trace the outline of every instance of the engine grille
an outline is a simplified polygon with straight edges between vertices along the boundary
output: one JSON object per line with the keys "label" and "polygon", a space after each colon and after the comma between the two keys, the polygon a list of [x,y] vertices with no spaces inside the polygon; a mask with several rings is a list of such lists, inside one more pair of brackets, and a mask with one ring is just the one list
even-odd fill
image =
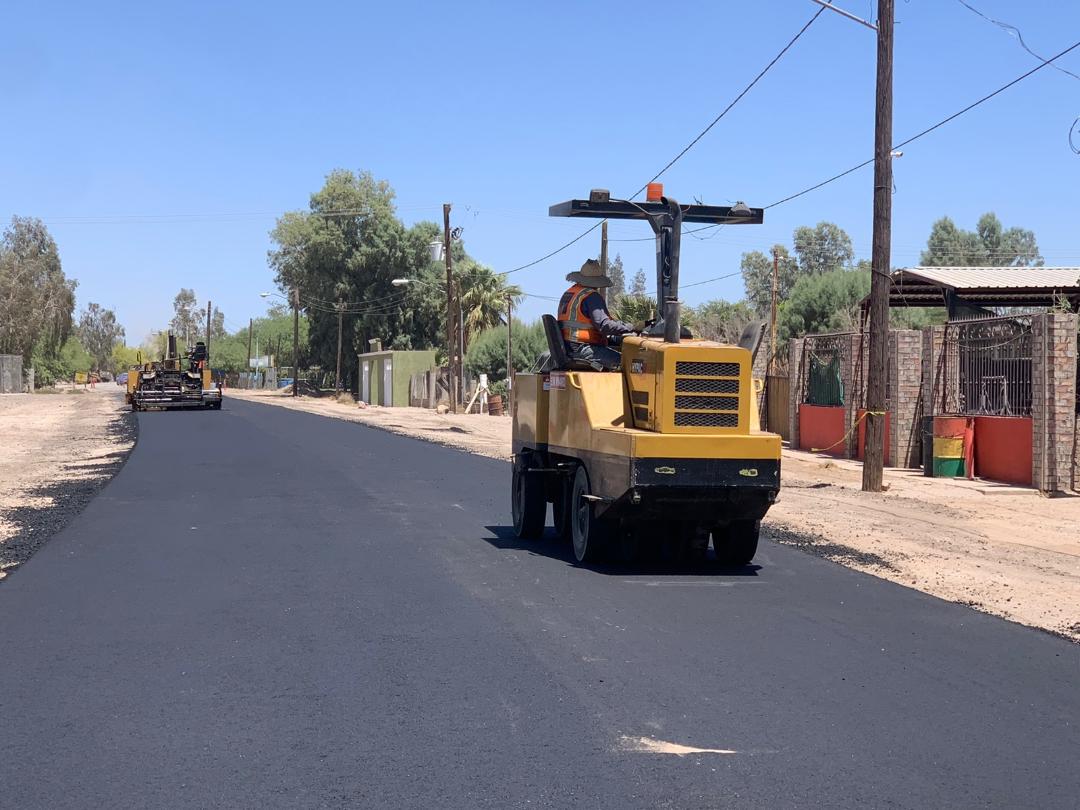
{"label": "engine grille", "polygon": [[739,397],[727,396],[675,396],[675,409],[714,410],[729,410],[738,411],[739,405]]}
{"label": "engine grille", "polygon": [[738,377],[740,371],[739,364],[734,362],[676,361],[675,375],[707,376],[716,377]]}
{"label": "engine grille", "polygon": [[723,412],[706,412],[676,411],[674,415],[674,425],[680,427],[738,427],[738,414]]}
{"label": "engine grille", "polygon": [[714,379],[680,378],[675,379],[675,393],[728,394],[738,394],[740,389],[740,381],[736,379]]}

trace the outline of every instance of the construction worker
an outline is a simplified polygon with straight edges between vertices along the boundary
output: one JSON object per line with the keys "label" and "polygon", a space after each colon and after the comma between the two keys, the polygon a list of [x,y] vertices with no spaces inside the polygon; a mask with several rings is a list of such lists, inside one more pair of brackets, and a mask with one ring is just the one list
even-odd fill
{"label": "construction worker", "polygon": [[596,259],[587,259],[578,272],[569,273],[565,278],[573,284],[561,297],[557,316],[568,355],[572,358],[592,363],[606,370],[616,370],[620,368],[621,354],[609,345],[610,340],[617,342],[622,336],[642,331],[645,327],[644,323],[631,325],[611,318],[603,297],[597,290],[613,285]]}

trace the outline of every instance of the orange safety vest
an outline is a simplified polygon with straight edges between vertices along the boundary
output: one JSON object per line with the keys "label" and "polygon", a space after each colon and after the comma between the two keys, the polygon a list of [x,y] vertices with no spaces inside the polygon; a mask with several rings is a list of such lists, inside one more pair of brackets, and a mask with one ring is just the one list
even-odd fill
{"label": "orange safety vest", "polygon": [[595,289],[576,284],[564,293],[560,301],[558,319],[564,340],[573,342],[606,345],[606,339],[591,320],[585,317],[582,312],[582,305],[587,297],[597,291]]}

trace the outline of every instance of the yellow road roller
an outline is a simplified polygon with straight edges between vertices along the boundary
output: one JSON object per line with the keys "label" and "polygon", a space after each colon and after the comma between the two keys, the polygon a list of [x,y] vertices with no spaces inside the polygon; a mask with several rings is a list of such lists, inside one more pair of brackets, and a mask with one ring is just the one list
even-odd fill
{"label": "yellow road roller", "polygon": [[673,561],[704,557],[711,539],[717,560],[724,565],[748,565],[756,553],[761,520],[776,499],[780,485],[781,437],[760,431],[749,348],[690,338],[680,323],[678,285],[680,233],[683,223],[754,224],[763,222],[763,211],[739,203],[734,206],[683,205],[661,195],[644,203],[616,200],[596,189],[588,197],[551,206],[551,216],[647,220],[656,235],[658,319],[642,333],[621,340],[621,367],[605,372],[568,355],[559,324],[550,314],[543,317],[550,358],[537,373],[517,374],[512,387],[513,438],[512,511],[515,534],[522,538],[538,538],[545,530],[548,502],[557,532],[572,541],[574,557],[581,564],[613,555],[625,558],[646,554]]}

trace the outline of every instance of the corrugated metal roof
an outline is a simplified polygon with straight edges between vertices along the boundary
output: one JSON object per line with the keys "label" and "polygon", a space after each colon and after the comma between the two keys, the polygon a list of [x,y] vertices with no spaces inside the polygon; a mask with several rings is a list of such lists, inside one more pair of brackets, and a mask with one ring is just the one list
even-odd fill
{"label": "corrugated metal roof", "polygon": [[906,279],[918,279],[958,290],[984,288],[1016,289],[1023,288],[1058,289],[1080,287],[1080,267],[920,267],[904,268],[893,272],[894,283],[901,283]]}

